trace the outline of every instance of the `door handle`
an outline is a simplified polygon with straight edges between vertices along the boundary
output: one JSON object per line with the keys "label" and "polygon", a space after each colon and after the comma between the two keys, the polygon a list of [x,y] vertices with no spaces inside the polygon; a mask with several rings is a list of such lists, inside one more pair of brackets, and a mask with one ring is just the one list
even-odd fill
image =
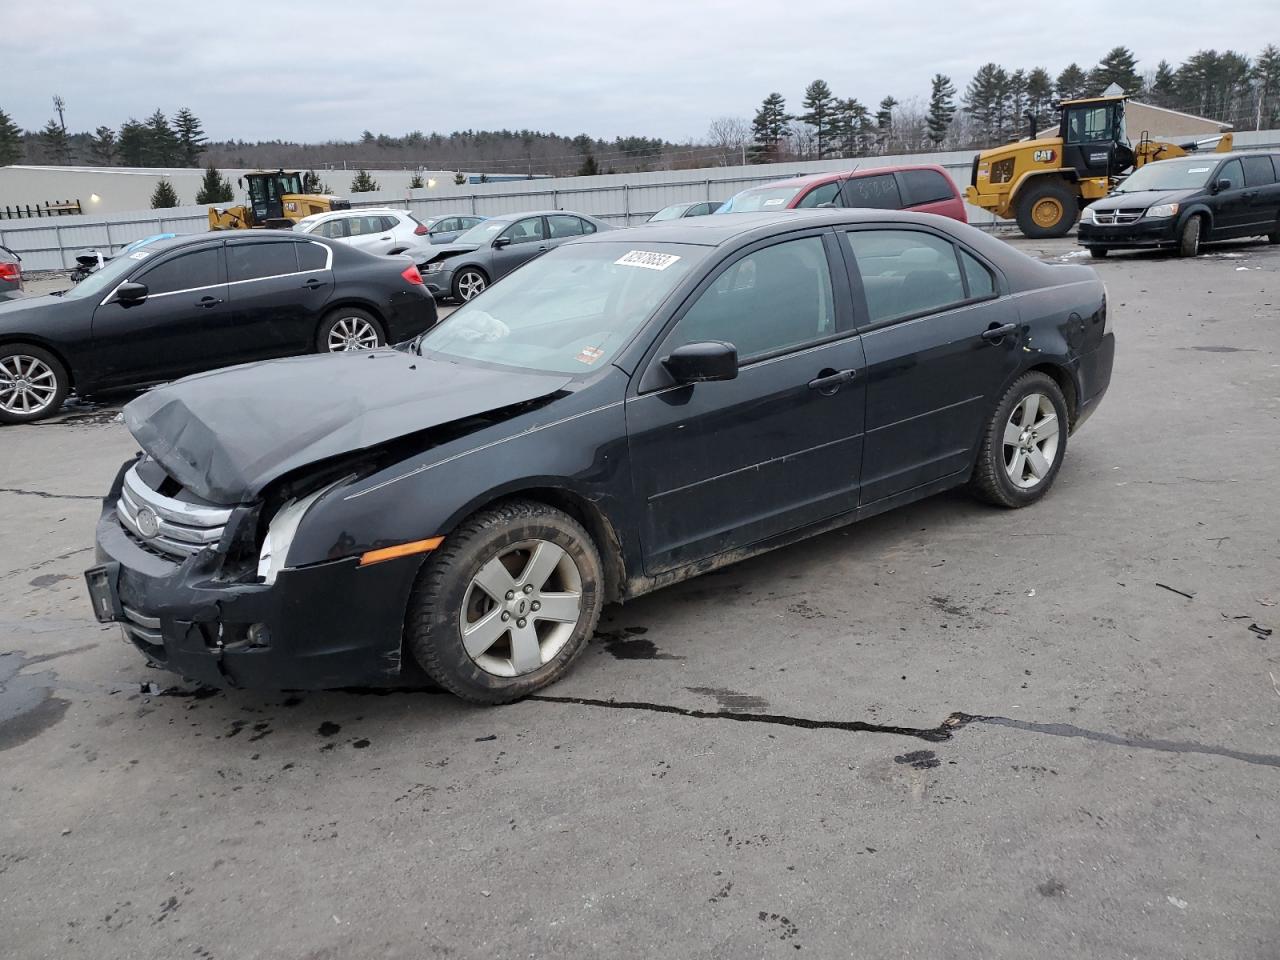
{"label": "door handle", "polygon": [[197,301],[197,305],[206,308],[210,308],[222,303],[222,299],[211,296],[206,296]]}
{"label": "door handle", "polygon": [[843,385],[853,380],[856,375],[856,370],[852,369],[837,371],[822,371],[818,377],[808,382],[808,387],[826,395],[832,395]]}
{"label": "door handle", "polygon": [[315,290],[322,286],[323,282],[314,278],[310,278],[302,285],[309,290]]}
{"label": "door handle", "polygon": [[996,342],[1011,334],[1015,333],[1018,329],[1018,324],[1014,323],[1008,323],[1001,325],[994,325],[982,332],[981,337],[984,340],[990,342]]}

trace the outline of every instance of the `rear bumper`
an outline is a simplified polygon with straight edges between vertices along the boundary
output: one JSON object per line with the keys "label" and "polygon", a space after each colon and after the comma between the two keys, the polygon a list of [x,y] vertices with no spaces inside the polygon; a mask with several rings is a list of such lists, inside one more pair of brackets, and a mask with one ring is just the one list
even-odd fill
{"label": "rear bumper", "polygon": [[1115,337],[1113,333],[1106,333],[1096,350],[1080,357],[1078,363],[1078,380],[1081,390],[1081,397],[1072,430],[1077,430],[1094,412],[1109,388],[1115,356]]}
{"label": "rear bumper", "polygon": [[1113,225],[1100,225],[1081,220],[1077,229],[1078,242],[1083,246],[1114,248],[1145,248],[1171,246],[1177,244],[1176,219],[1172,217],[1160,220],[1139,220],[1132,223]]}
{"label": "rear bumper", "polygon": [[214,548],[178,563],[145,550],[127,534],[116,519],[114,507],[121,483],[118,478],[96,527],[97,566],[87,574],[107,586],[94,591],[94,611],[100,620],[121,622],[125,638],[154,665],[205,684],[223,687],[278,689],[320,689],[350,686],[382,686],[402,682],[401,652],[404,617],[420,558],[409,557],[360,569],[354,557],[282,572],[273,584],[221,580],[220,559]]}
{"label": "rear bumper", "polygon": [[434,297],[428,289],[416,287],[397,293],[389,305],[388,318],[388,341],[393,344],[409,340],[434,326],[438,319],[438,313]]}

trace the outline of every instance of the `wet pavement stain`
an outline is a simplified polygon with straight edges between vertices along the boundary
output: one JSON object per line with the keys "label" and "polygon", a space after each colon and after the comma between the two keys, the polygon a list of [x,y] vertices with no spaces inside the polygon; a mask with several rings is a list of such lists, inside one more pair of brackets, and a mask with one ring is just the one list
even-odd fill
{"label": "wet pavement stain", "polygon": [[16,747],[34,738],[60,721],[68,708],[69,701],[51,695],[57,675],[50,671],[28,674],[20,672],[29,665],[53,658],[56,654],[30,658],[23,657],[23,651],[10,651],[0,655],[0,752]]}
{"label": "wet pavement stain", "polygon": [[733,712],[762,712],[768,709],[769,705],[767,700],[758,696],[742,693],[728,689],[709,687],[686,687],[688,691],[695,694],[715,698],[722,710]]}
{"label": "wet pavement stain", "polygon": [[40,588],[47,588],[56,583],[72,579],[70,575],[60,574],[44,574],[33,578],[29,583],[30,586]]}
{"label": "wet pavement stain", "polygon": [[661,653],[653,642],[637,635],[646,632],[646,628],[626,628],[626,630],[610,632],[596,631],[595,639],[603,642],[604,649],[616,659],[625,660],[683,660],[684,657]]}
{"label": "wet pavement stain", "polygon": [[894,763],[902,765],[908,765],[914,769],[929,769],[939,767],[941,762],[934,751],[928,750],[918,750],[894,757]]}
{"label": "wet pavement stain", "polygon": [[1037,891],[1044,897],[1050,897],[1061,896],[1066,893],[1066,887],[1060,880],[1051,877],[1046,881],[1036,886]]}
{"label": "wet pavement stain", "polygon": [[341,729],[340,725],[331,721],[323,721],[317,729],[317,735],[324,737],[331,737],[339,733]]}

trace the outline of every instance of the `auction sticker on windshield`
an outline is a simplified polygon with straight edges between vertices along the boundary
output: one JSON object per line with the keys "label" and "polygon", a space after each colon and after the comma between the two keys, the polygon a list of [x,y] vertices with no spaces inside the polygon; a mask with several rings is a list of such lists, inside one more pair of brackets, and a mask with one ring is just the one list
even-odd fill
{"label": "auction sticker on windshield", "polygon": [[645,251],[633,250],[616,260],[614,264],[657,270],[664,270],[682,258],[677,255]]}
{"label": "auction sticker on windshield", "polygon": [[151,251],[137,251],[129,255],[131,259],[138,260],[143,260],[151,255]]}

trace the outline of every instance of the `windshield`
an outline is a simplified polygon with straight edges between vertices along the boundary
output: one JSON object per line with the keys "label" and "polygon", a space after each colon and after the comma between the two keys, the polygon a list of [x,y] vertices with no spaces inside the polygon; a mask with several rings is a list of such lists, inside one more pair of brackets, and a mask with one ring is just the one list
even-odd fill
{"label": "windshield", "polygon": [[481,361],[530,370],[579,374],[602,368],[642,325],[686,275],[707,255],[708,248],[683,244],[646,243],[639,237],[630,242],[566,244],[522,267],[462,307],[422,337],[418,352],[443,358]]}
{"label": "windshield", "polygon": [[1144,165],[1128,177],[1114,192],[1119,193],[1132,193],[1151,190],[1167,190],[1196,189],[1206,186],[1216,163],[1211,160],[1196,158],[1158,161]]}
{"label": "windshield", "polygon": [[151,256],[153,251],[144,249],[128,254],[123,253],[115,258],[106,262],[103,267],[72,287],[63,294],[64,299],[71,300],[87,298],[97,295],[103,295],[112,289],[143,260]]}
{"label": "windshield", "polygon": [[650,217],[650,222],[654,222],[679,218],[686,208],[686,204],[676,204],[665,207]]}
{"label": "windshield", "polygon": [[801,190],[801,186],[764,186],[743,191],[728,200],[715,212],[718,214],[736,212],[771,211],[785,208],[790,200]]}
{"label": "windshield", "polygon": [[480,223],[459,235],[453,242],[460,244],[473,244],[479,246],[487,242],[508,226],[512,221],[495,221],[491,220]]}

